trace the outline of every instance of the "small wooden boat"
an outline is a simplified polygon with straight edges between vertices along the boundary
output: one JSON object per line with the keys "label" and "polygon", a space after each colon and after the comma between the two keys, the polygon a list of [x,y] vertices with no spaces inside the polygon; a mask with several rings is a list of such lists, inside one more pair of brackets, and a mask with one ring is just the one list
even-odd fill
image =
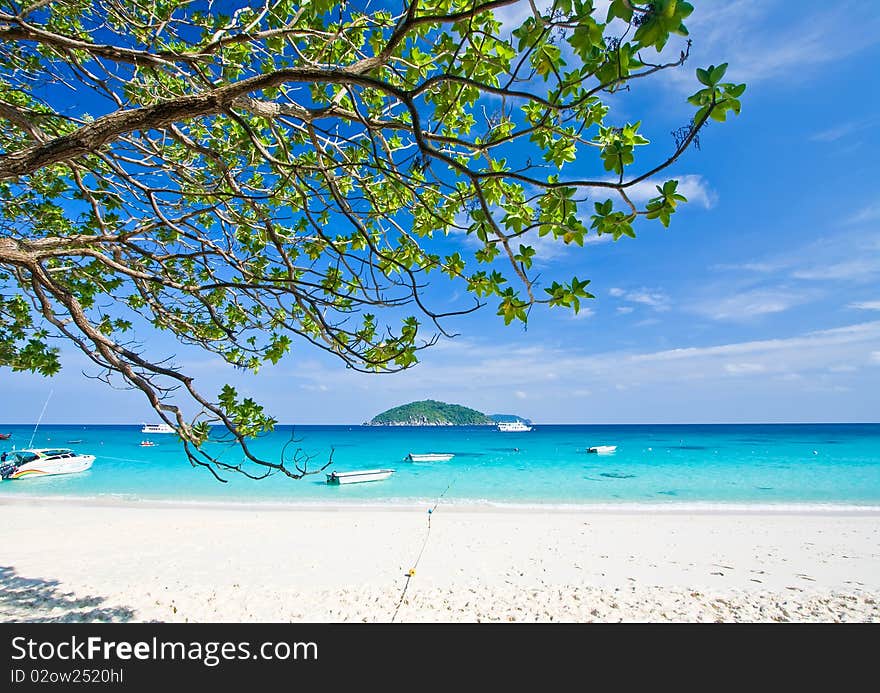
{"label": "small wooden boat", "polygon": [[610,454],[616,452],[617,446],[602,445],[604,446],[596,446],[588,448],[587,453],[603,454]]}
{"label": "small wooden boat", "polygon": [[407,456],[407,460],[418,463],[443,462],[451,460],[454,456],[454,454],[440,453],[435,453],[417,454],[411,453]]}
{"label": "small wooden boat", "polygon": [[393,474],[394,470],[390,469],[374,469],[370,470],[362,470],[347,472],[334,472],[327,474],[327,484],[338,485],[345,484],[369,482],[383,480],[388,478]]}
{"label": "small wooden boat", "polygon": [[0,440],[8,440],[10,439],[12,434],[10,433],[0,433]]}

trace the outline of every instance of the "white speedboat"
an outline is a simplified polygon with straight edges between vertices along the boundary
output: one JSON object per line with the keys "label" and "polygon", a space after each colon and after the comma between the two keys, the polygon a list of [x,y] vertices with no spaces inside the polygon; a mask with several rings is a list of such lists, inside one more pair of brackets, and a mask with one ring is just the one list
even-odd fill
{"label": "white speedboat", "polygon": [[174,428],[164,422],[160,424],[144,424],[141,430],[141,434],[171,434],[175,433]]}
{"label": "white speedboat", "polygon": [[528,432],[534,429],[521,421],[515,421],[513,422],[498,422],[498,430],[502,432]]}
{"label": "white speedboat", "polygon": [[435,453],[417,454],[411,453],[406,457],[409,461],[418,463],[425,462],[443,462],[451,460],[454,456],[454,454],[440,453]]}
{"label": "white speedboat", "polygon": [[347,472],[334,472],[327,474],[327,484],[335,485],[379,481],[389,478],[393,474],[394,470],[390,469],[372,469]]}
{"label": "white speedboat", "polygon": [[52,449],[27,449],[8,452],[4,463],[0,464],[0,478],[7,480],[76,473],[88,470],[95,460],[95,456],[78,454],[69,449],[54,448]]}
{"label": "white speedboat", "polygon": [[602,446],[596,446],[588,448],[587,453],[603,454],[610,454],[616,452],[617,446],[604,445]]}

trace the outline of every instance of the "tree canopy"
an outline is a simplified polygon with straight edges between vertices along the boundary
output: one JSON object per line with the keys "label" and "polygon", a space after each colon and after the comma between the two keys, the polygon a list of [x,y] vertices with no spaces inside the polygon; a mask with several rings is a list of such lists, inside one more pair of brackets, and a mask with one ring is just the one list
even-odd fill
{"label": "tree canopy", "polygon": [[[490,303],[504,323],[525,322],[535,303],[574,310],[591,297],[585,277],[539,279],[534,269],[536,236],[582,246],[589,235],[632,236],[640,218],[667,225],[683,198],[675,180],[658,177],[694,142],[705,122],[738,113],[744,86],[724,81],[726,65],[697,68],[692,116],[660,160],[642,161],[640,122],[619,122],[609,104],[609,94],[638,87],[643,79],[686,63],[689,47],[684,23],[694,8],[682,0],[615,0],[601,13],[590,0],[394,0],[390,2],[281,0],[240,3],[199,0],[0,0],[0,367],[52,375],[61,367],[58,343],[72,343],[95,364],[101,378],[140,390],[162,419],[177,429],[193,464],[260,477],[277,471],[296,478],[307,472],[307,456],[265,460],[252,454],[246,440],[274,427],[274,417],[227,385],[220,393],[201,393],[190,375],[134,335],[138,320],[220,357],[229,364],[251,370],[280,360],[297,340],[331,352],[353,369],[379,372],[407,368],[445,331],[444,318]],[[443,273],[474,297],[454,313],[433,311],[422,292],[432,273]],[[223,462],[210,452],[212,438],[240,444],[242,463]],[[656,196],[639,206],[627,192],[657,176]],[[462,240],[452,252],[438,250],[446,236]],[[515,3],[523,19],[509,26]]]}

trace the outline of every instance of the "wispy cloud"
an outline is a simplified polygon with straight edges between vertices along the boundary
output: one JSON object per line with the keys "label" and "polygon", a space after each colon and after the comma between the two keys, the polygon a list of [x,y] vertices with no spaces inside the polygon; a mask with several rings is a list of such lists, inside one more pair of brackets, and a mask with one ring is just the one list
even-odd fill
{"label": "wispy cloud", "polygon": [[811,292],[799,292],[788,289],[776,288],[761,288],[751,290],[734,292],[726,295],[702,299],[688,306],[690,310],[713,320],[722,321],[747,322],[763,316],[784,312],[795,306],[806,302],[815,294]]}
{"label": "wispy cloud", "polygon": [[796,279],[814,280],[861,280],[868,279],[880,274],[880,257],[863,257],[839,262],[818,263],[810,267],[794,270],[790,275]]}
{"label": "wispy cloud", "polygon": [[[687,382],[716,383],[723,389],[730,380],[773,378],[794,387],[808,387],[822,380],[827,386],[851,384],[833,379],[859,377],[854,371],[880,362],[880,321],[872,321],[780,338],[638,352],[616,350],[595,353],[542,344],[527,347],[487,345],[478,340],[460,343],[453,341],[443,354],[425,354],[425,362],[409,372],[380,377],[362,376],[339,369],[311,369],[306,373],[291,373],[292,378],[326,384],[332,392],[340,387],[370,391],[369,404],[363,404],[369,411],[413,398],[413,393],[467,403],[478,408],[497,409],[502,401],[564,402],[573,390],[589,391],[599,396],[605,392]],[[723,398],[725,390],[720,389],[715,396]]]}
{"label": "wispy cloud", "polygon": [[[741,263],[717,264],[714,269],[725,271],[748,272],[758,275],[774,275],[777,280],[785,279],[811,282],[828,281],[860,283],[871,280],[880,274],[880,234],[863,234],[854,238],[848,231],[828,235],[782,255],[757,258]],[[880,217],[880,206],[878,206],[878,217]]]}
{"label": "wispy cloud", "polygon": [[880,311],[880,300],[872,300],[868,301],[863,301],[850,303],[847,307],[861,310]]}
{"label": "wispy cloud", "polygon": [[[629,290],[618,287],[614,287],[609,290],[609,295],[627,302],[643,305],[647,306],[659,311],[664,311],[669,309],[671,302],[670,298],[664,293],[660,291],[643,288],[633,290]],[[632,306],[623,306],[618,308],[618,312],[625,313],[632,312]]]}
{"label": "wispy cloud", "polygon": [[876,123],[877,118],[844,122],[818,132],[811,135],[809,139],[813,141],[828,143],[832,143],[844,138],[851,134],[863,131]]}
{"label": "wispy cloud", "polygon": [[[836,3],[832,6],[816,3],[799,3],[795,11],[788,2],[765,0],[735,0],[728,2],[718,1],[695,4],[695,12],[688,21],[688,27],[695,40],[690,63],[695,64],[730,62],[729,76],[732,80],[754,84],[760,81],[783,78],[788,81],[811,79],[814,72],[810,69],[845,58],[876,44],[880,39],[880,16],[873,5],[861,3]],[[852,22],[851,17],[858,17],[860,21]]]}
{"label": "wispy cloud", "polygon": [[724,365],[724,370],[729,373],[735,375],[750,375],[765,372],[766,369],[764,365],[760,363],[730,363]]}
{"label": "wispy cloud", "polygon": [[861,209],[853,215],[846,220],[852,224],[856,224],[880,220],[880,203],[873,203]]}

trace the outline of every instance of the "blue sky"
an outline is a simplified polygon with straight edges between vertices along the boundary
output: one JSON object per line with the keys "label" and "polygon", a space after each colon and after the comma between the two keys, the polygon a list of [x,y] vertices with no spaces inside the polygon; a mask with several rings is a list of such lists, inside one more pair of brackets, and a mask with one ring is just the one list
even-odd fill
{"label": "blue sky", "polygon": [[[701,0],[689,24],[694,43],[691,60],[679,73],[658,79],[613,102],[619,119],[644,119],[644,132],[658,146],[671,146],[670,131],[691,117],[684,98],[695,90],[694,68],[728,60],[731,79],[749,84],[741,117],[704,130],[701,151],[689,151],[672,170],[690,200],[667,230],[652,225],[639,229],[639,239],[589,243],[584,248],[541,245],[546,276],[590,278],[596,297],[577,318],[558,310],[534,309],[527,329],[504,325],[490,308],[446,324],[460,335],[424,353],[421,365],[402,374],[369,376],[357,374],[305,344],[297,344],[288,359],[254,377],[230,370],[216,359],[152,336],[153,355],[171,355],[196,376],[200,390],[215,393],[225,381],[261,400],[282,423],[358,423],[393,405],[430,397],[463,404],[488,412],[515,412],[539,422],[584,423],[798,421],[878,421],[880,385],[880,187],[877,182],[880,147],[880,90],[874,66],[880,58],[880,6],[872,3]],[[50,390],[54,391],[47,422],[123,423],[154,419],[140,393],[111,390],[81,373],[92,373],[84,358],[65,348],[64,372],[50,380],[26,374],[0,373],[4,389],[0,422],[33,422]],[[441,282],[430,291],[436,305],[460,305],[465,298]]]}

